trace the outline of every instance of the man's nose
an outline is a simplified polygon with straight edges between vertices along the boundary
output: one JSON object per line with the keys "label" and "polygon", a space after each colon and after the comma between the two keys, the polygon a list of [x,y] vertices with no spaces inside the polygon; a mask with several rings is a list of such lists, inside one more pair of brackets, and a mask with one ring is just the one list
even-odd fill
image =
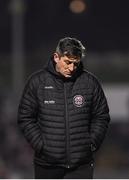
{"label": "man's nose", "polygon": [[69,70],[72,72],[74,69],[74,64],[72,62],[69,66]]}

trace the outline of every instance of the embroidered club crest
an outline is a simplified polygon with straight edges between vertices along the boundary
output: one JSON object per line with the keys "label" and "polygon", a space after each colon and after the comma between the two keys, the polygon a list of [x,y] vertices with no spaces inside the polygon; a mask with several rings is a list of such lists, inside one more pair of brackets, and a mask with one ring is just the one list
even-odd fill
{"label": "embroidered club crest", "polygon": [[84,103],[84,97],[81,95],[77,95],[75,96],[74,96],[73,100],[73,104],[77,107],[82,107]]}

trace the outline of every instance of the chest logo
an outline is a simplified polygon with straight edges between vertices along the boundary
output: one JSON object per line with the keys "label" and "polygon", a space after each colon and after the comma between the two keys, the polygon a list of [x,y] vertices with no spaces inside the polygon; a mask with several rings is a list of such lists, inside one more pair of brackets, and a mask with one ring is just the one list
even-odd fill
{"label": "chest logo", "polygon": [[82,107],[84,104],[84,97],[81,95],[77,95],[73,97],[73,104],[77,107]]}

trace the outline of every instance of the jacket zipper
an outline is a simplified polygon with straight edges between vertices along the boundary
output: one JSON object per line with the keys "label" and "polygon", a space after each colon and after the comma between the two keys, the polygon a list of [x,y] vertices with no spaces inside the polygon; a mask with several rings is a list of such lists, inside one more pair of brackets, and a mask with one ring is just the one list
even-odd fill
{"label": "jacket zipper", "polygon": [[65,107],[65,118],[66,132],[66,154],[67,162],[66,167],[69,168],[70,168],[70,146],[69,142],[70,142],[69,132],[69,128],[68,113],[67,98],[66,88],[66,84],[64,82],[64,93]]}

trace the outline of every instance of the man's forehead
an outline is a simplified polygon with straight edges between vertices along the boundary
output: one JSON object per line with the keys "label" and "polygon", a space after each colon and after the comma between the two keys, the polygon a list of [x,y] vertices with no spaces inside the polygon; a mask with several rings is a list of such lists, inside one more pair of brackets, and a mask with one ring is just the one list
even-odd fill
{"label": "man's forehead", "polygon": [[66,56],[64,56],[64,60],[67,60],[71,62],[76,62],[80,61],[80,58],[71,56],[70,57]]}

